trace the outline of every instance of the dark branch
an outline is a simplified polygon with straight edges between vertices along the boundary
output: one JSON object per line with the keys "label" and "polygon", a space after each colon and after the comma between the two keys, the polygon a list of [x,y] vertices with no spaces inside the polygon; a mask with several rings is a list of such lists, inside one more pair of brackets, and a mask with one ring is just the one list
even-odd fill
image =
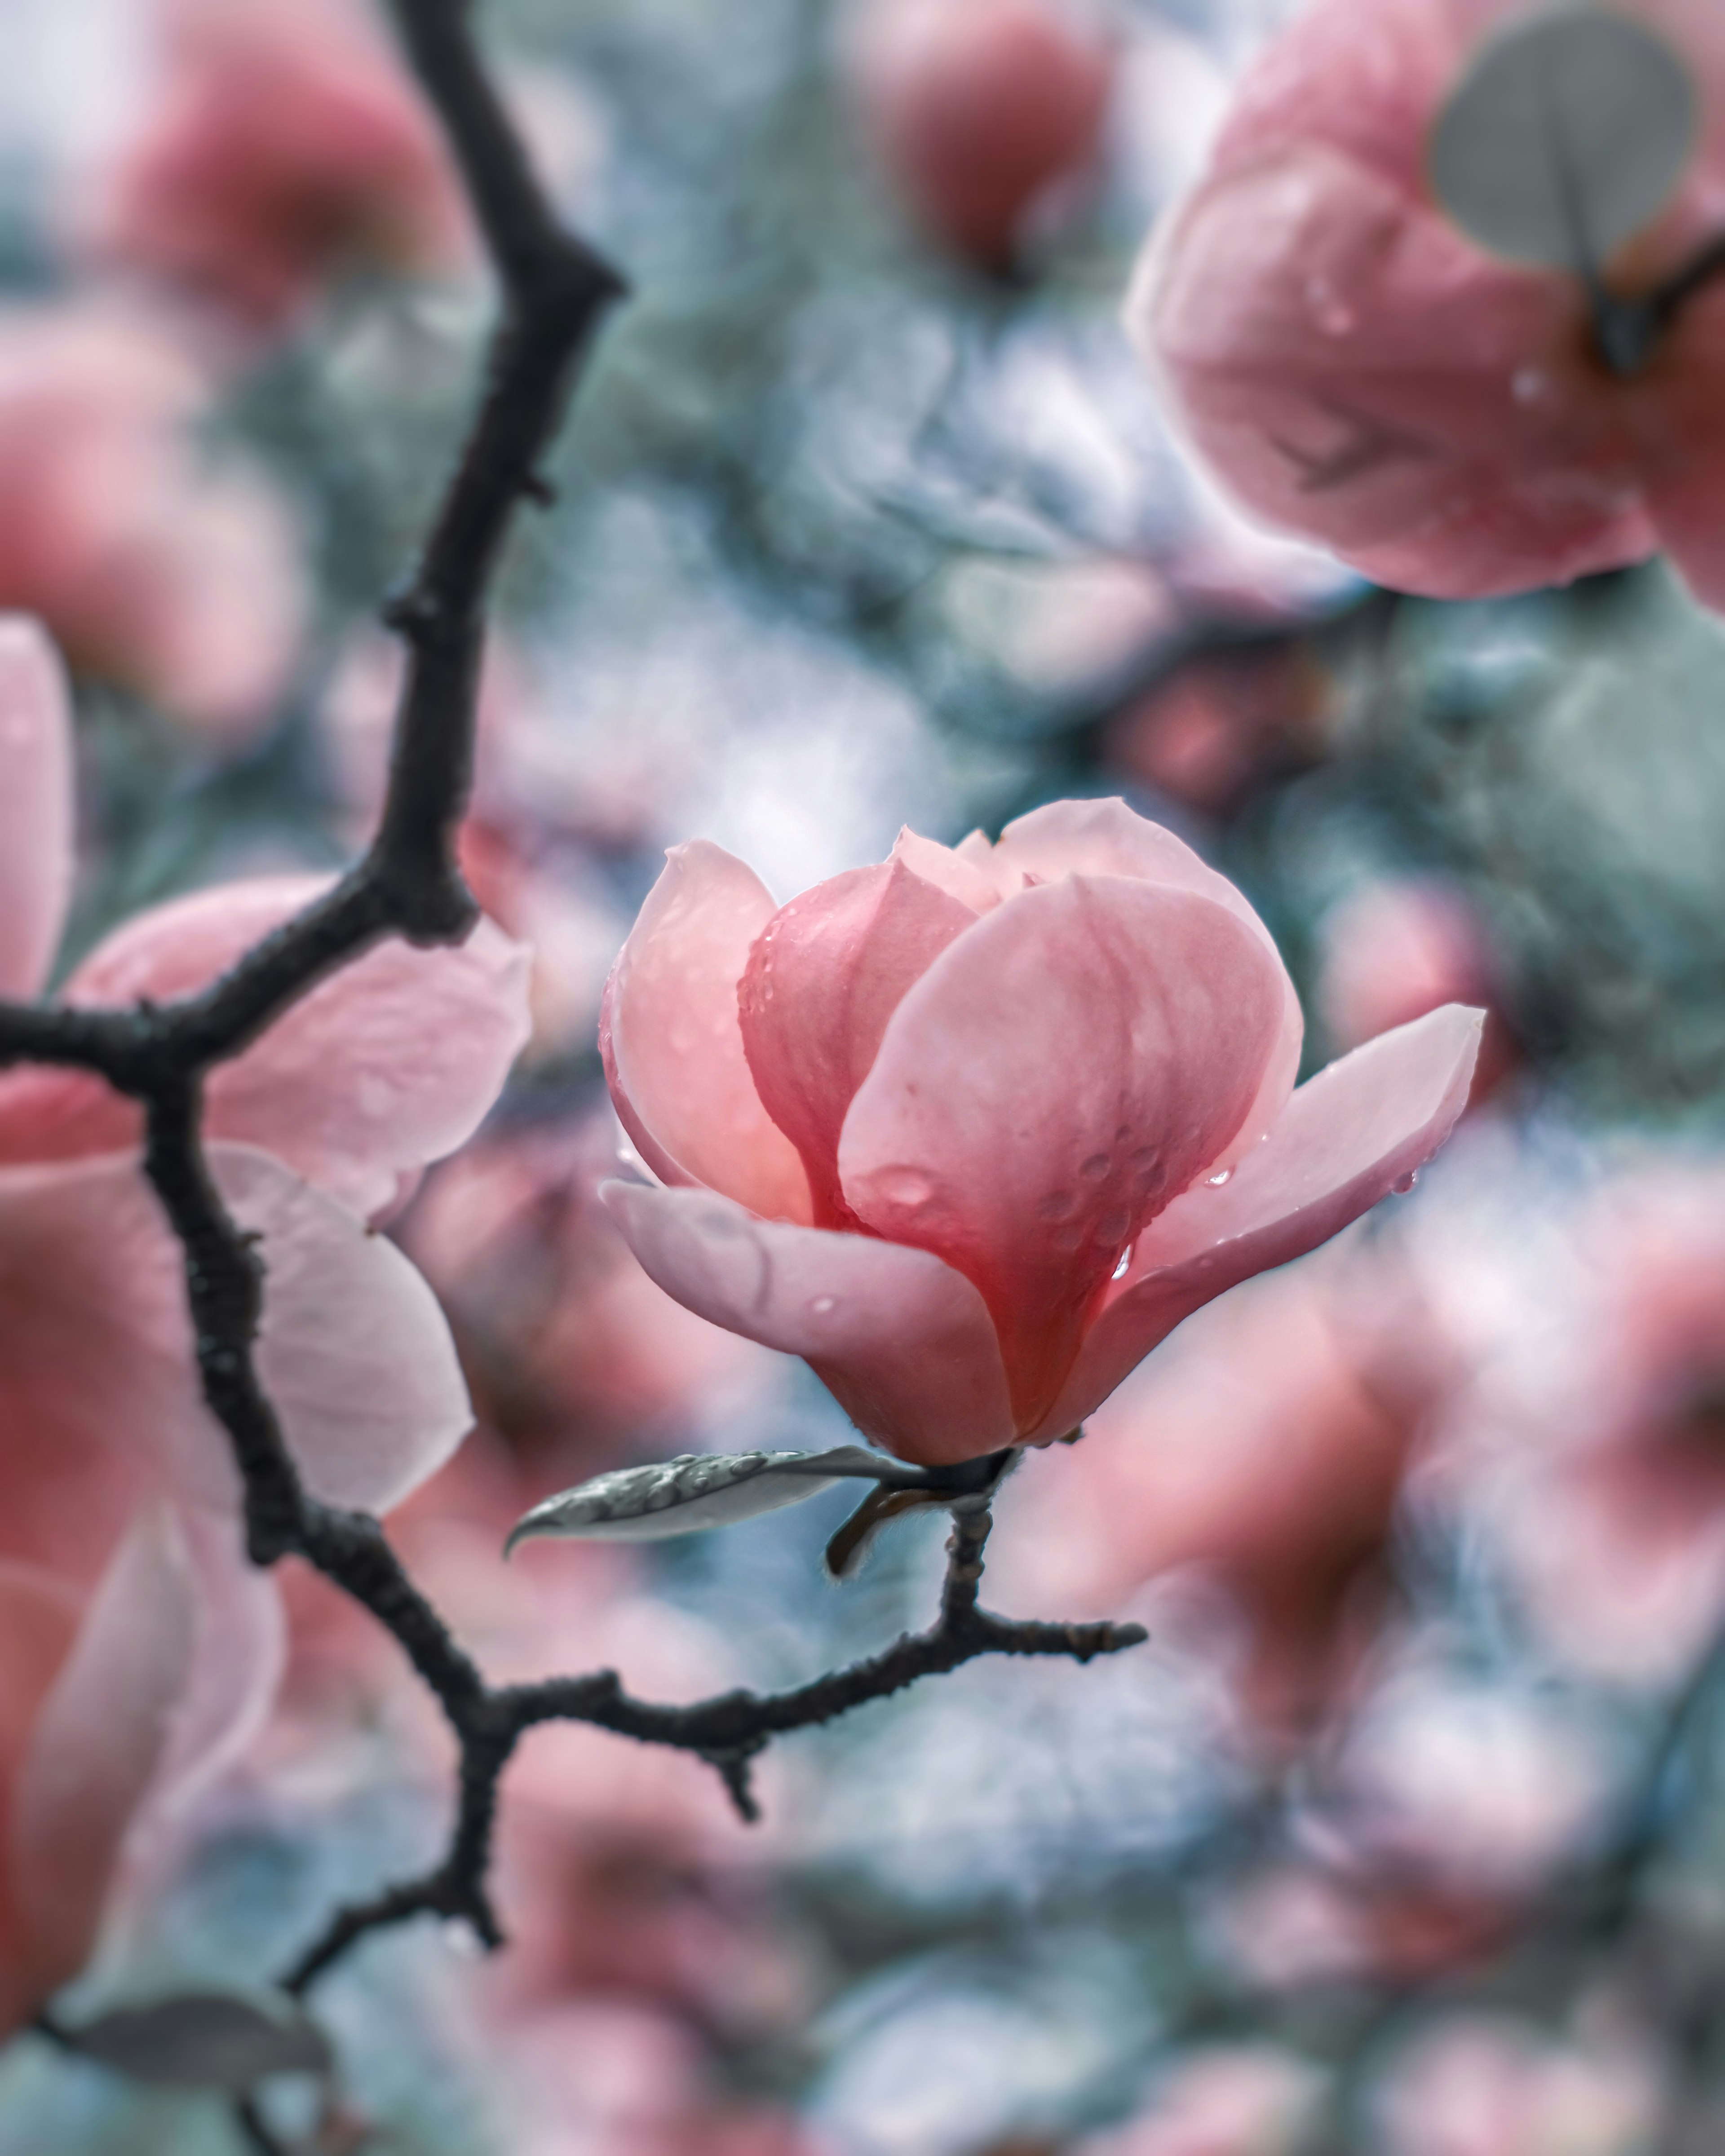
{"label": "dark branch", "polygon": [[[519,1739],[531,1727],[552,1721],[583,1722],[641,1742],[691,1752],[714,1766],[746,1821],[758,1816],[748,1782],[751,1763],[773,1738],[824,1723],[984,1655],[1060,1656],[1086,1661],[1139,1645],[1147,1635],[1137,1624],[1064,1625],[1005,1620],[978,1607],[978,1592],[992,1519],[987,1492],[956,1500],[939,1614],[929,1630],[902,1636],[884,1652],[788,1692],[767,1697],[741,1690],[681,1707],[636,1701],[611,1671],[453,1697],[428,1673],[462,1743],[461,1794],[450,1845],[434,1869],[341,1912],[286,1975],[284,1988],[300,1996],[362,1936],[426,1914],[465,1920],[488,1946],[501,1937],[485,1888],[497,1780]],[[423,1602],[415,1622],[442,1627]]]}
{"label": "dark branch", "polygon": [[[955,1522],[938,1621],[870,1660],[774,1698],[739,1691],[684,1708],[634,1701],[611,1672],[494,1691],[404,1571],[375,1519],[325,1506],[305,1491],[253,1358],[266,1281],[251,1241],[227,1212],[203,1151],[200,1116],[207,1074],[244,1050],[319,981],[389,935],[429,945],[460,941],[477,916],[456,863],[455,839],[470,792],[485,598],[517,505],[546,491],[537,471],[600,318],[624,287],[607,263],[559,226],[475,50],[465,0],[393,0],[403,40],[454,146],[504,290],[480,408],[413,579],[388,611],[409,650],[382,820],[365,859],[321,899],[260,942],[208,990],[172,1004],[105,1012],[0,1005],[0,1065],[25,1060],[85,1069],[140,1103],[145,1117],[145,1169],[182,1247],[203,1398],[228,1434],[244,1484],[248,1548],[260,1566],[298,1555],[363,1605],[396,1639],[443,1708],[460,1745],[459,1788],[450,1844],[436,1869],[339,1913],[283,1979],[300,1995],[364,1936],[427,1913],[466,1923],[487,1946],[501,1938],[486,1891],[499,1779],[522,1733],[547,1720],[576,1720],[700,1755],[713,1766],[744,1817],[753,1817],[751,1763],[772,1737],[815,1725],[987,1653],[1089,1658],[1137,1644],[1142,1628],[1013,1624],[980,1610],[976,1599],[993,1489],[1012,1455],[970,1464],[943,1486]],[[236,2122],[255,2148],[276,2147],[261,2114],[242,2104]]]}

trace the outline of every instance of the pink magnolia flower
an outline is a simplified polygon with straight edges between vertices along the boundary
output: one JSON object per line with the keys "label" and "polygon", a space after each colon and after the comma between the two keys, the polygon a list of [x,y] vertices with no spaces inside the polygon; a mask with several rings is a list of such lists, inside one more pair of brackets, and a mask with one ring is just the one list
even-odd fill
{"label": "pink magnolia flower", "polygon": [[1269,935],[1238,892],[1168,833],[1111,802],[1057,803],[952,850],[906,832],[886,862],[824,882],[781,909],[746,865],[705,841],[675,848],[612,972],[600,1040],[617,1112],[657,1187],[612,1183],[603,1194],[648,1273],[697,1313],[766,1344],[804,1356],[863,1432],[910,1459],[946,1463],[1069,1433],[1180,1320],[1240,1280],[1314,1247],[1409,1177],[1446,1136],[1466,1095],[1480,1015],[1450,1008],[1370,1045],[1294,1091],[1302,1027],[1297,999]]}
{"label": "pink magnolia flower", "polygon": [[108,259],[136,265],[219,305],[257,331],[282,329],[331,275],[356,265],[416,272],[448,266],[464,254],[468,228],[459,188],[434,122],[401,65],[351,0],[159,0],[163,41],[162,80],[154,105],[90,213],[90,244]]}
{"label": "pink magnolia flower", "polygon": [[[1640,370],[1615,377],[1596,355],[1588,294],[1577,275],[1494,257],[1450,222],[1434,196],[1425,163],[1435,117],[1486,35],[1529,11],[1521,0],[1316,0],[1250,72],[1201,183],[1153,237],[1127,299],[1127,322],[1202,457],[1248,509],[1275,526],[1322,542],[1381,583],[1444,598],[1511,593],[1636,562],[1663,547],[1702,600],[1725,604],[1725,543],[1717,508],[1725,429],[1714,389],[1725,344],[1725,285],[1706,284],[1680,305]],[[1621,12],[1645,21],[1681,54],[1706,106],[1699,150],[1675,197],[1651,228],[1604,265],[1615,290],[1652,292],[1725,225],[1725,19],[1710,0],[1627,0]]]}
{"label": "pink magnolia flower", "polygon": [[[252,1727],[267,1702],[280,1651],[275,1590],[243,1557],[239,1481],[226,1436],[204,1408],[195,1368],[182,1258],[141,1170],[138,1109],[81,1073],[26,1066],[0,1075],[0,2026],[13,2025],[80,1965],[128,1869]],[[384,947],[325,984],[209,1082],[210,1166],[234,1215],[259,1237],[268,1278],[259,1365],[311,1488],[326,1501],[377,1510],[396,1501],[454,1450],[470,1418],[453,1348],[432,1293],[398,1250],[366,1227],[428,1158],[461,1142],[495,1096],[522,1034],[522,955],[485,925],[459,952],[431,954]],[[71,880],[71,749],[65,692],[50,648],[33,624],[0,623],[0,993],[38,992],[58,942]],[[167,998],[207,982],[313,893],[315,880],[284,879],[213,890],[138,916],[97,948],[65,983],[74,1005]]]}
{"label": "pink magnolia flower", "polygon": [[204,386],[182,352],[161,334],[128,317],[66,308],[0,314],[0,491],[8,507],[0,544],[0,607],[39,615],[77,670],[132,690],[218,747],[241,744],[271,716],[296,649],[305,601],[295,530],[285,505],[255,470],[228,459],[215,465],[193,448],[190,431],[208,406]]}
{"label": "pink magnolia flower", "polygon": [[1397,2060],[1373,2107],[1385,2156],[1498,2156],[1512,2148],[1518,2156],[1632,2156],[1656,2144],[1671,2092],[1670,2072],[1644,2038],[1617,2025],[1582,2025],[1557,2040],[1514,2020],[1477,2015],[1456,2017],[1426,2030]]}
{"label": "pink magnolia flower", "polygon": [[1082,172],[1097,155],[1113,74],[1112,53],[1062,0],[871,0],[859,20],[855,70],[865,123],[891,174],[929,228],[952,248],[988,270],[1009,267],[1028,214],[1055,182]]}

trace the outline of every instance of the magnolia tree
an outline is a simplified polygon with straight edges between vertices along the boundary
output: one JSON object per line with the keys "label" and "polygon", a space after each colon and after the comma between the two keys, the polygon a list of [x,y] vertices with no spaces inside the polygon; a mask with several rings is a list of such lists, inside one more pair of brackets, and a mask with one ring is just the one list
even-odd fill
{"label": "magnolia tree", "polygon": [[[1725,1235],[1705,1127],[1716,1088],[1717,748],[1682,726],[1725,668],[1712,468],[1725,186],[1725,28],[1700,1],[1315,0],[1276,33],[1231,10],[1192,26],[1051,0],[858,0],[816,37],[592,10],[582,79],[521,68],[469,2],[162,0],[127,115],[61,181],[39,244],[61,287],[0,317],[0,456],[17,532],[0,553],[0,2146],[377,2149],[1115,2151],[1120,2156],[1679,2150],[1713,2145],[1717,1904],[1706,1727],[1725,1652]],[[1593,721],[1606,685],[1640,696],[1651,744],[1631,806]],[[1418,1204],[1338,1239],[1414,1179],[1467,1118]],[[1690,1152],[1650,1147],[1647,1123],[1677,1098]],[[822,175],[806,234],[782,194]],[[1049,1827],[1050,1776],[1089,1792]]]}

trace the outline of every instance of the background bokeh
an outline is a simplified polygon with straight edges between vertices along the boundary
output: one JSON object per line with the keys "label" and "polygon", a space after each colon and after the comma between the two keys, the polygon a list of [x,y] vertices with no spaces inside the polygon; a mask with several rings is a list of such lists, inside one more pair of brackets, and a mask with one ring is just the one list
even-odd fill
{"label": "background bokeh", "polygon": [[[450,1313],[481,1420],[463,1454],[393,1524],[416,1571],[498,1674],[614,1666],[653,1697],[797,1681],[925,1620],[938,1575],[939,1525],[909,1522],[841,1589],[817,1565],[842,1498],[646,1552],[537,1544],[503,1568],[501,1532],[528,1502],[602,1469],[682,1450],[842,1443],[844,1419],[809,1373],[689,1317],[640,1275],[593,1194],[615,1149],[593,1039],[602,980],[668,844],[701,834],[745,855],[780,896],[886,851],[901,823],[948,841],[1061,795],[1121,793],[1226,870],[1271,924],[1307,1001],[1308,1067],[1448,999],[1492,1012],[1474,1106],[1440,1161],[1342,1242],[1190,1321],[1094,1419],[1081,1445],[1031,1457],[1002,1495],[985,1592],[1011,1614],[1142,1617],[1150,1645],[1110,1663],[978,1664],[779,1748],[762,1770],[766,1824],[741,1827],[707,1770],[587,1731],[535,1733],[506,1778],[501,1892],[516,1947],[491,1964],[424,1926],[367,1944],[317,1994],[341,2051],[342,2104],[302,2146],[441,2156],[1680,2156],[1721,2146],[1725,1875],[1718,1707],[1725,1671],[1725,633],[1658,564],[1513,601],[1403,599],[1243,523],[1181,455],[1117,321],[1129,267],[1280,11],[1268,0],[1047,0],[1082,85],[1062,170],[1000,226],[953,206],[893,105],[887,0],[487,0],[485,27],[560,203],[632,279],[502,580],[465,864],[487,909],[536,948],[534,1040],[493,1121],[394,1226]],[[85,811],[77,927],[65,962],[137,906],[238,874],[348,859],[378,800],[396,661],[377,612],[409,562],[467,412],[491,302],[474,243],[380,17],[266,0],[8,0],[0,14],[0,602],[43,613],[76,671]],[[186,1827],[172,1884],[105,1948],[80,2001],[259,1981],[351,1894],[436,1849],[450,1762],[393,1646],[310,1578],[295,1577],[290,1681],[254,1753]],[[26,2035],[0,2057],[0,2152],[214,2156],[237,2145],[218,2101],[143,2091]],[[313,2133],[307,2091],[270,2097],[283,2133]]]}

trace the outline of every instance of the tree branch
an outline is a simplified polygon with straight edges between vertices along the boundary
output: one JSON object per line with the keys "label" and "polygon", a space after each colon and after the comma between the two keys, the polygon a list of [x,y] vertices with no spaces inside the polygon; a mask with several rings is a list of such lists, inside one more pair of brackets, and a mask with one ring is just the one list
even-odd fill
{"label": "tree branch", "polygon": [[[413,580],[387,611],[409,649],[385,804],[375,839],[357,866],[203,992],[160,1006],[100,1011],[0,1004],[0,1063],[41,1062],[95,1072],[145,1111],[145,1171],[181,1244],[203,1398],[228,1436],[244,1484],[248,1549],[259,1566],[298,1554],[360,1603],[397,1639],[442,1707],[461,1747],[459,1789],[450,1843],[436,1870],[339,1913],[283,1979],[301,1994],[361,1938],[425,1912],[466,1922],[487,1945],[501,1938],[486,1889],[499,1778],[522,1733],[543,1722],[572,1719],[698,1754],[713,1764],[744,1817],[754,1816],[749,1765],[772,1737],[819,1723],[986,1653],[1091,1658],[1137,1644],[1140,1626],[1017,1625],[985,1613],[976,1602],[993,1482],[951,1500],[955,1522],[938,1620],[871,1659],[774,1698],[738,1691],[684,1708],[634,1701],[611,1672],[493,1691],[412,1581],[374,1518],[325,1506],[305,1491],[253,1357],[266,1281],[251,1240],[228,1214],[208,1169],[200,1132],[204,1081],[328,974],[390,935],[424,945],[459,942],[478,917],[457,865],[454,839],[470,793],[485,598],[517,505],[546,492],[536,471],[603,315],[624,289],[608,264],[559,226],[473,44],[467,0],[393,0],[406,49],[448,132],[504,290],[478,412]],[[242,2108],[238,2121],[256,2147],[272,2146],[261,2115]]]}

